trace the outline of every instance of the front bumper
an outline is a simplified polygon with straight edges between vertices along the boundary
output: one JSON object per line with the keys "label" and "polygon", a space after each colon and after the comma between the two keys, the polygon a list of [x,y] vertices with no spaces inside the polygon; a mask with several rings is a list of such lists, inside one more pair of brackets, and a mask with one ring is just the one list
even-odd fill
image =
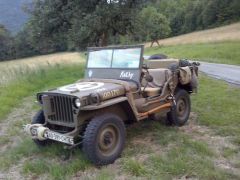
{"label": "front bumper", "polygon": [[63,134],[53,131],[52,132],[49,128],[45,127],[41,124],[28,124],[23,126],[24,127],[24,131],[32,137],[32,139],[37,139],[41,141],[48,139],[50,139],[59,142],[64,143],[70,145],[75,145],[74,141],[74,137],[72,136],[67,135]]}

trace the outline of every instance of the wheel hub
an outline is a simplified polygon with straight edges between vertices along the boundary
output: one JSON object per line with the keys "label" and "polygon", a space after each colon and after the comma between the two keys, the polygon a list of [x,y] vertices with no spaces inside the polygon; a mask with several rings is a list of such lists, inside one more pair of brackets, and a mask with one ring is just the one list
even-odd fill
{"label": "wheel hub", "polygon": [[99,137],[98,144],[100,152],[104,155],[108,155],[114,153],[115,150],[119,143],[119,133],[116,127],[112,125],[108,125],[103,128],[102,129],[99,133]]}
{"label": "wheel hub", "polygon": [[186,113],[186,104],[184,100],[183,99],[179,99],[177,103],[177,115],[181,117],[185,115],[184,114]]}

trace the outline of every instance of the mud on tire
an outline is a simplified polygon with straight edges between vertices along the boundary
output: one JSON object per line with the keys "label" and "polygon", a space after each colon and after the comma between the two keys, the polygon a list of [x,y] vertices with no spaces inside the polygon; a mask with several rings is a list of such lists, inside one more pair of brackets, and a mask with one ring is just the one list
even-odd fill
{"label": "mud on tire", "polygon": [[94,117],[89,123],[86,129],[84,134],[82,147],[84,152],[90,160],[92,162],[96,165],[98,166],[110,164],[114,162],[121,154],[122,151],[124,147],[126,133],[125,130],[125,126],[122,120],[118,116],[111,114],[105,114],[105,115]]}

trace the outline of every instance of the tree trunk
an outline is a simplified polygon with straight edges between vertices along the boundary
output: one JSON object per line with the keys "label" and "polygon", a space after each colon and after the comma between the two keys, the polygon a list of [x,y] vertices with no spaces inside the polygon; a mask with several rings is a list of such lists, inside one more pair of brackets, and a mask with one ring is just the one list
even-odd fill
{"label": "tree trunk", "polygon": [[154,43],[155,41],[159,47],[160,45],[158,41],[159,40],[152,40],[150,48],[151,47],[152,47]]}
{"label": "tree trunk", "polygon": [[154,40],[153,42],[152,40],[150,48],[151,47],[152,47],[154,43]]}
{"label": "tree trunk", "polygon": [[101,36],[100,43],[99,42],[100,47],[107,46],[108,44],[108,34],[105,32],[103,32]]}

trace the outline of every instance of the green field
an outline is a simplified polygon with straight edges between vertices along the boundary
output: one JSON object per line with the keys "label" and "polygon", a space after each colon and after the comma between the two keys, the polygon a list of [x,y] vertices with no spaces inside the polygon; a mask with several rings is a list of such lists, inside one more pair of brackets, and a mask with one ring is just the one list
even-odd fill
{"label": "green field", "polygon": [[20,104],[23,98],[31,95],[35,95],[38,91],[56,87],[57,86],[62,85],[76,81],[83,76],[83,65],[57,65],[46,67],[39,68],[35,71],[21,72],[17,72],[16,76],[16,80],[9,82],[8,84],[0,85],[0,101],[2,105],[0,107],[0,121],[9,113],[10,113],[13,108]]}
{"label": "green field", "polygon": [[146,55],[159,54],[165,54],[169,56],[170,57],[179,58],[190,59],[209,62],[218,63],[229,64],[240,65],[240,42],[220,42],[216,43],[211,43],[193,44],[181,45],[165,46],[149,48],[146,49],[145,52]]}
{"label": "green field", "polygon": [[[141,122],[130,126],[127,130],[127,138],[126,147],[121,158],[116,161],[115,164],[99,168],[94,167],[84,156],[79,148],[73,151],[72,155],[60,145],[56,144],[39,150],[29,137],[22,132],[22,125],[29,122],[32,114],[37,111],[38,107],[33,102],[35,99],[34,95],[37,91],[44,90],[65,84],[73,82],[83,76],[83,65],[72,66],[68,65],[61,66],[57,65],[45,69],[41,69],[36,72],[25,73],[23,77],[4,86],[0,87],[0,101],[3,102],[0,108],[1,126],[5,128],[7,132],[0,136],[0,142],[1,149],[0,154],[0,174],[6,172],[6,178],[8,173],[13,170],[19,173],[20,178],[36,178],[45,177],[51,179],[68,179],[74,177],[86,179],[113,179],[120,176],[127,179],[132,178],[154,179],[159,178],[164,179],[181,178],[185,177],[201,179],[240,179],[240,173],[239,155],[240,145],[240,126],[237,121],[240,117],[239,109],[240,105],[240,92],[238,87],[234,87],[224,82],[218,80],[214,80],[203,75],[200,76],[200,86],[199,93],[192,97],[193,112],[191,116],[189,124],[180,128],[163,126],[160,122],[148,121]],[[223,166],[225,163],[228,167]]]}
{"label": "green field", "polygon": [[[93,166],[86,158],[79,147],[72,152],[63,149],[62,144],[54,144],[46,148],[39,149],[32,141],[30,137],[23,133],[22,125],[30,122],[33,115],[40,108],[34,103],[36,92],[42,91],[74,82],[83,77],[84,62],[80,53],[71,53],[69,57],[75,59],[73,64],[69,62],[66,53],[62,61],[67,63],[59,63],[47,64],[41,66],[40,62],[37,68],[30,66],[27,60],[21,60],[29,66],[18,69],[10,67],[15,62],[7,63],[10,70],[5,82],[0,85],[0,163],[0,177],[8,178],[15,177],[19,179],[68,179],[72,178],[81,179],[159,179],[216,179],[240,179],[240,126],[239,122],[240,118],[240,92],[239,88],[219,80],[215,80],[200,73],[199,93],[192,95],[192,111],[188,125],[181,127],[168,127],[159,122],[147,120],[132,125],[127,128],[127,139],[126,146],[122,155],[114,164],[98,168]],[[240,42],[223,42],[217,43],[186,45],[180,45],[146,49],[145,54],[151,54],[164,53],[171,57],[189,58],[204,61],[240,65],[239,54]],[[58,59],[62,54],[50,55],[54,59]],[[33,64],[41,58],[40,56],[32,59]],[[2,64],[1,69],[5,69],[5,64]],[[10,172],[14,174],[9,176]]]}

